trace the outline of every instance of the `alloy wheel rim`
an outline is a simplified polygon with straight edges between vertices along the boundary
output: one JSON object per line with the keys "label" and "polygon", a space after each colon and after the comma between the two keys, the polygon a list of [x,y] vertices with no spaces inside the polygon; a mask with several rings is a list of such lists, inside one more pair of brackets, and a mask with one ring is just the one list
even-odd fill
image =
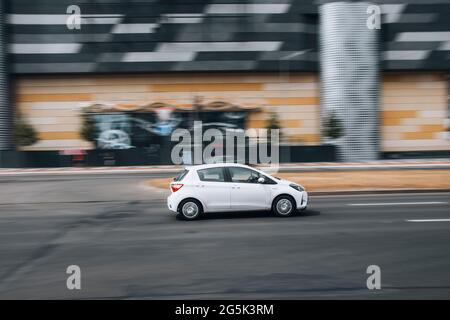
{"label": "alloy wheel rim", "polygon": [[198,214],[198,206],[193,202],[188,202],[183,205],[182,210],[183,215],[189,218],[193,218],[194,217]]}
{"label": "alloy wheel rim", "polygon": [[278,213],[285,215],[290,213],[292,209],[292,202],[287,199],[280,199],[282,200],[278,201],[276,206]]}

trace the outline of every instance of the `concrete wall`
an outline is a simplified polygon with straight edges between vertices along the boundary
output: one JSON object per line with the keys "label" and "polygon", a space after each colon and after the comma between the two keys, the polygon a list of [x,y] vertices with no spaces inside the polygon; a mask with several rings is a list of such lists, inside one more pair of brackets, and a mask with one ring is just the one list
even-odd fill
{"label": "concrete wall", "polygon": [[383,76],[381,95],[381,141],[382,151],[411,151],[450,150],[450,139],[447,138],[445,120],[447,116],[449,87],[446,74],[409,74],[389,74]]}
{"label": "concrete wall", "polygon": [[[310,145],[320,144],[320,134],[319,121],[320,113],[318,76],[311,74],[292,74],[289,78],[275,74],[181,74],[177,75],[145,75],[35,76],[18,77],[14,83],[15,91],[15,105],[34,126],[42,140],[27,150],[55,150],[75,148],[90,148],[90,144],[81,140],[79,134],[81,106],[94,101],[135,104],[158,101],[190,106],[195,95],[204,96],[206,101],[221,100],[247,105],[260,106],[262,111],[250,113],[247,126],[252,128],[265,127],[268,112],[278,112],[285,141]],[[446,74],[398,73],[381,76],[380,118],[381,124],[381,151],[409,151],[450,150],[450,141],[446,137],[447,98],[449,90]]]}
{"label": "concrete wall", "polygon": [[265,128],[269,111],[278,113],[285,141],[313,145],[320,143],[320,134],[319,125],[320,121],[318,76],[311,74],[254,74],[188,74],[156,75],[100,75],[78,76],[28,76],[18,77],[15,82],[15,107],[20,109],[37,130],[41,141],[26,150],[55,150],[75,148],[91,148],[90,144],[81,140],[79,135],[80,123],[80,114],[82,106],[94,102],[139,105],[155,102],[164,102],[180,106],[191,106],[195,96],[202,96],[206,102],[218,100],[240,105],[260,107],[261,111],[249,113],[247,128]]}

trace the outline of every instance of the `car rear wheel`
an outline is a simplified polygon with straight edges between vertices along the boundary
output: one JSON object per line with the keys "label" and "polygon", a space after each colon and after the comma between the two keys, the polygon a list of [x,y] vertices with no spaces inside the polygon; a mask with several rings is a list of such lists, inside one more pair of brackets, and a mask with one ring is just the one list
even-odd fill
{"label": "car rear wheel", "polygon": [[285,195],[276,198],[273,203],[272,208],[272,212],[276,215],[281,217],[285,217],[290,216],[295,212],[295,202],[293,198],[289,196]]}
{"label": "car rear wheel", "polygon": [[194,220],[198,218],[199,218],[203,211],[200,202],[194,199],[189,199],[184,201],[180,204],[178,212],[179,212],[179,217],[185,220]]}

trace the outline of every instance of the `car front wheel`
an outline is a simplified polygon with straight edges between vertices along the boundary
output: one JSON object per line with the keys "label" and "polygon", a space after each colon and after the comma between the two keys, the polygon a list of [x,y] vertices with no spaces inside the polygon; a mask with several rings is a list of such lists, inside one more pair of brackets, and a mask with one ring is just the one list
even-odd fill
{"label": "car front wheel", "polygon": [[198,218],[199,218],[202,213],[202,207],[200,203],[197,200],[193,199],[189,199],[184,201],[183,201],[179,207],[179,217],[185,220],[194,220]]}
{"label": "car front wheel", "polygon": [[272,208],[272,212],[276,215],[281,217],[285,217],[290,216],[295,212],[295,202],[292,197],[288,196],[278,196],[273,203]]}

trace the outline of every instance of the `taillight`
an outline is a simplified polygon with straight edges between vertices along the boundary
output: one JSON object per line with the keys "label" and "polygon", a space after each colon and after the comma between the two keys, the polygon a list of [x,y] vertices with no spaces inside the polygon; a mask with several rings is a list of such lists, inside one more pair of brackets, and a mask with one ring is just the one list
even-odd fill
{"label": "taillight", "polygon": [[179,190],[184,185],[182,184],[171,184],[171,188],[172,192],[175,192]]}

